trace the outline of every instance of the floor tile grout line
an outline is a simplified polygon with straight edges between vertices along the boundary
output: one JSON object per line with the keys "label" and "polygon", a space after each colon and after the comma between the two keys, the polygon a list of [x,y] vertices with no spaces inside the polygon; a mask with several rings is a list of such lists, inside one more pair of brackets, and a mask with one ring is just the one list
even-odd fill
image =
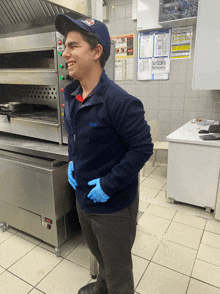
{"label": "floor tile grout line", "polygon": [[203,230],[201,231],[205,230],[194,226],[183,223],[179,222],[175,220],[173,220],[174,223],[181,224],[189,227],[192,228],[200,230]]}
{"label": "floor tile grout line", "polygon": [[59,265],[64,261],[63,257],[61,261],[60,259],[60,262],[51,269],[45,276],[46,277],[44,277],[33,287],[37,287],[50,273]]}
{"label": "floor tile grout line", "polygon": [[78,263],[68,259],[64,258],[65,260],[70,262],[78,266],[80,266],[80,267],[89,271],[90,270],[86,267]]}
{"label": "floor tile grout line", "polygon": [[[220,237],[220,234],[210,231],[205,230],[206,232],[216,235]],[[219,223],[220,225],[220,222]]]}
{"label": "floor tile grout line", "polygon": [[[35,245],[32,249],[25,254],[15,262],[7,268],[1,267],[3,268],[8,272],[12,274],[18,278],[22,280],[24,280],[18,276],[17,276],[10,271],[10,268],[19,261],[30,252],[36,248],[37,247],[38,247],[47,251],[51,253],[52,253],[51,251],[47,249],[40,246],[41,243],[37,245],[28,240],[21,238],[23,237],[17,236],[18,237],[23,240],[34,245]],[[89,271],[89,269],[81,265],[66,258],[68,255],[82,243],[86,240],[84,239],[75,247],[74,248],[66,257],[62,257],[61,255],[62,260],[52,269],[51,270],[42,280],[38,282],[35,286],[39,284],[51,271],[61,263],[64,259],[81,267]],[[30,285],[34,287],[34,285],[31,285],[30,283]],[[14,235],[13,233],[12,237]],[[8,240],[10,238],[9,236]],[[27,283],[29,284],[28,281]]]}
{"label": "floor tile grout line", "polygon": [[[51,250],[44,247],[40,246],[42,243],[47,245],[51,245],[51,244],[44,242],[42,242],[36,246],[41,247],[39,248],[43,249],[51,253],[55,253],[51,251]],[[80,243],[76,245],[67,255],[67,256],[63,257],[65,256],[62,256],[62,253],[60,257],[64,258],[64,260],[71,252],[72,254],[72,251],[76,249],[84,240],[85,242],[85,239],[83,239],[83,240],[79,242]],[[65,241],[67,242],[70,240]]]}
{"label": "floor tile grout line", "polygon": [[[61,256],[62,260],[54,267],[53,268],[49,273],[48,271],[48,274],[43,278],[42,279],[42,280],[35,285],[35,286],[29,283],[30,282],[26,281],[12,272],[10,270],[11,267],[19,261],[30,252],[36,248],[36,247],[40,247],[42,249],[47,250],[43,248],[38,245],[36,245],[33,249],[28,252],[18,260],[14,263],[8,268],[7,267],[6,271],[20,279],[25,282],[29,284],[33,287],[36,287],[36,285],[38,285],[51,271],[59,264],[63,261],[63,259]],[[26,241],[30,243],[30,242],[26,240]],[[49,252],[51,253],[50,250]]]}
{"label": "floor tile grout line", "polygon": [[160,266],[170,270],[177,273],[185,276],[190,278],[191,276],[192,275],[188,275],[184,273],[178,271],[170,268],[164,265],[158,263],[154,261],[149,261],[152,263]]}
{"label": "floor tile grout line", "polygon": [[47,293],[43,292],[37,288],[34,287],[34,288],[30,290],[27,294],[32,294],[30,293],[34,290],[38,290],[40,293],[45,294]]}
{"label": "floor tile grout line", "polygon": [[[85,239],[84,239],[75,247],[74,248],[71,252],[70,251],[66,257],[65,255],[65,257],[61,255],[60,257],[64,260],[68,261],[78,266],[80,266],[80,267],[89,271],[90,270],[86,267],[82,265],[67,258],[69,254],[71,254],[79,245],[85,241]],[[54,253],[52,252],[48,249],[41,247],[38,245],[37,246],[51,253]],[[53,270],[52,268],[51,272]],[[57,265],[54,267],[55,268]]]}
{"label": "floor tile grout line", "polygon": [[177,243],[171,240],[163,238],[162,240],[164,240],[172,243],[176,245],[179,245],[186,248],[193,250],[198,251],[198,249],[187,246],[179,243]]}
{"label": "floor tile grout line", "polygon": [[[215,264],[204,260],[200,258],[195,257],[197,258],[196,259],[206,263],[210,264],[219,268],[220,268],[220,264],[219,266]],[[219,286],[219,288],[220,288],[220,287]]]}
{"label": "floor tile grout line", "polygon": [[150,264],[150,260],[146,268],[141,276],[141,277],[138,282],[134,290],[135,290],[139,287],[138,286],[140,283],[142,279]]}
{"label": "floor tile grout line", "polygon": [[[220,287],[218,287],[212,284],[207,283],[201,280],[199,280],[193,277],[192,274],[195,262],[194,263],[192,267],[192,270],[190,275],[185,274],[181,272],[175,270],[161,264],[154,261],[153,262],[153,258],[157,251],[160,245],[161,244],[159,244],[156,250],[155,251],[155,252],[150,260],[148,259],[146,259],[142,257],[141,258],[145,260],[149,261],[149,263],[140,279],[135,289],[137,289],[137,287],[141,281],[142,278],[150,264],[151,263],[153,263],[168,269],[183,275],[189,277],[189,281],[188,286],[186,292],[186,294],[187,294],[187,293],[191,279],[195,279],[201,282],[209,285],[214,287],[218,289],[220,289]],[[135,254],[132,254],[139,257],[141,257]],[[197,252],[198,255],[198,250],[196,250]],[[196,256],[195,261],[197,258]],[[208,263],[207,261],[206,263]]]}
{"label": "floor tile grout line", "polygon": [[[36,237],[24,232],[17,229],[11,226],[9,226],[9,229],[12,228],[17,230],[17,232],[13,234],[9,232],[9,233],[13,235],[11,236],[2,242],[0,242],[0,244],[4,242],[13,236],[15,236],[30,243],[35,245],[36,246],[37,246],[43,241],[41,240]],[[39,240],[39,243],[37,244],[33,243],[33,242],[26,239],[21,236],[17,235],[19,233],[23,233],[29,235],[31,237],[37,239],[35,240]]]}
{"label": "floor tile grout line", "polygon": [[146,268],[143,273],[138,283],[137,284],[136,288],[135,286],[135,290],[136,290],[142,279],[146,271],[150,265],[152,262],[152,264],[156,264],[156,265],[160,266],[169,270],[185,276],[189,278],[190,281],[191,276],[185,274],[177,271],[175,270],[160,264],[155,262],[151,260]]}
{"label": "floor tile grout line", "polygon": [[192,277],[190,276],[186,290],[185,294],[187,294],[187,293],[189,289],[190,284]]}
{"label": "floor tile grout line", "polygon": [[203,283],[210,286],[215,288],[219,290],[220,288],[220,287],[215,286],[212,284],[206,282],[202,280],[197,279],[199,278],[191,277],[191,279],[193,279]]}
{"label": "floor tile grout line", "polygon": [[207,222],[207,220],[203,229],[203,232],[200,239],[199,246],[198,247],[196,256],[193,264],[190,276],[192,277],[193,271],[195,267],[195,264],[197,259],[200,246],[204,235],[205,229],[205,227]]}
{"label": "floor tile grout line", "polygon": [[139,254],[132,253],[133,256],[134,254],[134,256],[142,259],[149,262],[152,260],[150,259],[148,259],[144,257],[137,255]]}
{"label": "floor tile grout line", "polygon": [[[178,245],[194,250],[198,250],[197,248],[193,248],[189,246],[175,242],[171,240],[164,238],[165,234],[163,234],[163,236],[161,237],[157,236],[159,235],[155,235],[142,231],[138,231],[147,235],[149,235],[155,237],[159,239],[160,239],[162,240],[158,242],[161,242],[163,240],[168,241],[174,244]],[[210,247],[218,249],[218,248],[210,246]],[[204,245],[206,245],[205,243]]]}
{"label": "floor tile grout line", "polygon": [[[151,205],[152,204],[156,206],[163,207],[172,211],[173,210],[177,211],[174,213],[177,214],[175,213],[180,212],[188,214],[188,215],[197,217],[203,219],[207,220],[205,221],[210,220],[206,218],[199,215],[194,214],[196,215],[190,213],[190,212],[178,210],[178,207],[177,209],[173,208],[166,207],[162,205],[160,205],[160,203],[153,203],[147,202]],[[183,223],[179,222],[181,221],[171,220],[173,221],[177,223],[178,223],[189,226],[190,227],[192,227],[198,229],[203,230],[203,229],[190,225]],[[149,213],[150,214],[164,219],[166,218],[160,217],[160,216]],[[215,232],[210,231],[209,232],[213,233]],[[220,234],[216,233],[214,234],[216,234],[220,235]],[[171,219],[166,219],[169,220]],[[164,202],[160,202],[162,203]]]}
{"label": "floor tile grout line", "polygon": [[[0,242],[0,245],[6,241],[7,240],[16,235],[17,234],[13,234],[9,232],[7,233],[10,233],[12,235],[10,236],[6,239]],[[8,231],[4,231],[6,232]],[[4,232],[3,231],[3,233],[4,233]],[[18,237],[18,236],[17,235],[17,237]]]}
{"label": "floor tile grout line", "polygon": [[[11,272],[8,270],[6,270],[6,271],[14,276],[20,280],[31,286],[32,287],[36,287],[33,285],[29,282],[18,276],[12,272]],[[33,289],[32,288],[32,290],[33,290]]]}
{"label": "floor tile grout line", "polygon": [[[19,261],[28,254],[35,249],[38,245],[34,244],[35,245],[32,249],[27,252],[21,257],[8,267],[6,270],[8,270]],[[26,241],[30,243],[29,241],[25,240]],[[33,244],[32,242],[31,244]]]}
{"label": "floor tile grout line", "polygon": [[[40,247],[38,243],[38,245],[34,244],[35,246],[29,251],[19,259],[6,269],[4,270],[6,271],[13,275],[19,279],[25,282],[31,286],[33,287],[37,287],[37,285],[45,279],[49,274],[51,272],[61,263],[64,259],[77,265],[89,271],[88,268],[83,267],[83,266],[76,263],[72,261],[65,258],[61,257],[62,259],[59,263],[50,270],[45,277],[42,278],[35,286],[31,284],[27,281],[18,276],[12,272],[10,270],[11,267],[19,261],[25,256],[37,247],[38,247],[47,251],[51,253],[53,253],[50,250]],[[20,239],[22,239],[32,244],[31,242],[22,238]],[[80,245],[82,242],[84,241],[80,242]],[[18,237],[20,238],[21,237],[17,236]]]}
{"label": "floor tile grout line", "polygon": [[209,247],[220,250],[220,247],[215,247],[201,242],[201,244],[202,244]]}

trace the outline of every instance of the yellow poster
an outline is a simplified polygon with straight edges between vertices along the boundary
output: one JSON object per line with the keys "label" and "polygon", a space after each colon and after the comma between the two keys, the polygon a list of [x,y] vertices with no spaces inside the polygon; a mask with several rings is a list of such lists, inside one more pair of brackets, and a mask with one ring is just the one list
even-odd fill
{"label": "yellow poster", "polygon": [[180,28],[172,29],[172,34],[171,53],[171,59],[177,59],[190,58],[191,56],[192,37],[193,31],[193,27],[188,27],[184,28]]}

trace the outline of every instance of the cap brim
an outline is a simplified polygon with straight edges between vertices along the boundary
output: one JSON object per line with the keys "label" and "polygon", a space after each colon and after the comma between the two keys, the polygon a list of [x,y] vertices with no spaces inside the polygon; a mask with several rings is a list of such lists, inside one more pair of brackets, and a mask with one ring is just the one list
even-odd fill
{"label": "cap brim", "polygon": [[58,32],[59,32],[63,35],[64,35],[68,26],[72,28],[77,27],[75,28],[80,28],[86,31],[90,31],[88,26],[84,25],[84,23],[80,23],[75,20],[74,20],[68,16],[60,13],[60,14],[57,15],[55,19],[55,26]]}

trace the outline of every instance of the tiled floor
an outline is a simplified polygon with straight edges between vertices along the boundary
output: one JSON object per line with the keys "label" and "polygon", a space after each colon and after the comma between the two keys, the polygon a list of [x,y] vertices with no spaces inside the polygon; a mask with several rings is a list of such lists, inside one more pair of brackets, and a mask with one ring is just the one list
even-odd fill
{"label": "tiled floor", "polygon": [[[200,208],[182,204],[170,204],[166,196],[167,167],[165,162],[159,161],[152,167],[150,161],[146,170],[145,177],[141,177],[139,216],[136,240],[132,251],[133,257],[135,288],[135,293],[147,294],[220,294],[220,222],[214,220],[213,215]],[[89,260],[90,254],[82,234],[78,233],[61,247],[61,257],[56,257],[53,247],[39,240],[14,229],[10,228],[7,232],[0,231],[0,294],[39,294],[43,293],[50,294],[78,294],[78,289],[91,281],[89,268],[90,264]]]}

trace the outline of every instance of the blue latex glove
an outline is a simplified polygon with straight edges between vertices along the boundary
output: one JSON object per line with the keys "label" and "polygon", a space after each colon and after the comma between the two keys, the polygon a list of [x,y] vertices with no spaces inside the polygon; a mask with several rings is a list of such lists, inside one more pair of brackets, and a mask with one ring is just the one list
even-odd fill
{"label": "blue latex glove", "polygon": [[74,177],[73,178],[73,174],[74,168],[73,161],[71,161],[68,166],[68,180],[72,187],[76,190],[77,183]]}
{"label": "blue latex glove", "polygon": [[105,202],[110,198],[109,196],[105,194],[100,185],[100,178],[99,178],[88,182],[88,185],[91,186],[95,185],[95,186],[90,192],[87,197],[91,199],[95,203],[100,202],[104,203]]}

